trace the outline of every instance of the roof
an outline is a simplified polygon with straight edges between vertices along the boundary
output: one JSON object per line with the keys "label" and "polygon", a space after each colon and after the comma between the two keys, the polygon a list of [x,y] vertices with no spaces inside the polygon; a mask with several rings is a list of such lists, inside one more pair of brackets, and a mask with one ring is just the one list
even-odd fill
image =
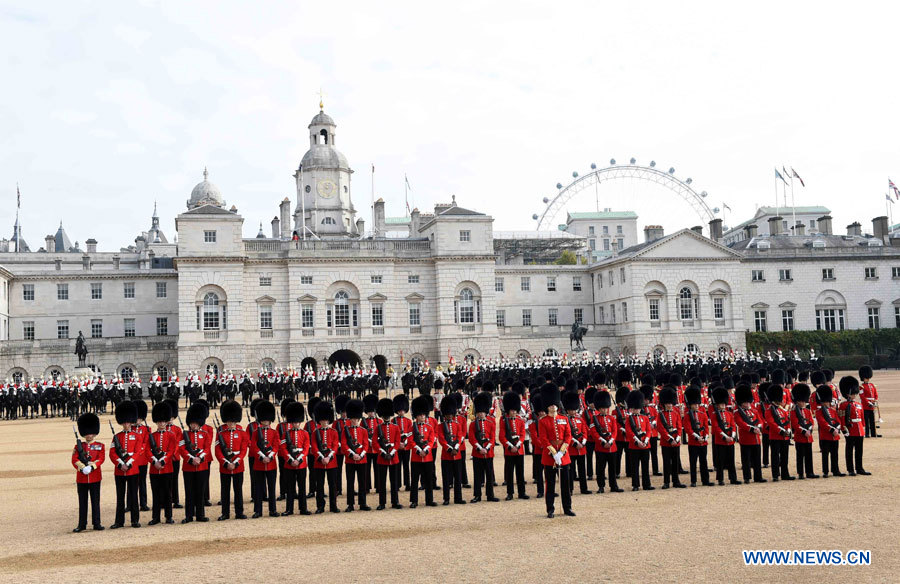
{"label": "roof", "polygon": [[493,231],[493,239],[512,240],[557,239],[581,240],[585,237],[567,232],[553,231]]}
{"label": "roof", "polygon": [[440,216],[485,216],[485,214],[454,205],[439,213]]}
{"label": "roof", "polygon": [[233,212],[211,204],[205,204],[184,212],[183,214],[204,214],[208,215],[212,214],[229,215],[233,215]]}
{"label": "roof", "polygon": [[883,247],[883,243],[880,239],[862,236],[813,234],[811,235],[796,235],[759,236],[740,241],[730,245],[731,249],[741,251],[758,247],[759,242],[768,242],[768,249],[781,250],[790,250],[811,248],[814,241],[824,242],[826,249],[845,248],[875,247]]}
{"label": "roof", "polygon": [[793,214],[818,214],[822,216],[832,213],[827,207],[821,206],[778,207],[766,206],[760,206],[752,218],[727,229],[725,233],[730,233],[741,230],[748,225],[755,223],[759,219],[768,215],[773,216],[779,215],[786,218]]}
{"label": "roof", "polygon": [[634,257],[649,249],[663,244],[675,238],[683,236],[693,237],[706,243],[711,246],[720,248],[729,254],[737,257],[741,256],[740,252],[695,232],[691,229],[685,228],[676,232],[648,242],[643,242],[620,251],[617,255],[606,258],[602,261],[617,261],[626,258]]}
{"label": "roof", "polygon": [[45,250],[49,252],[65,252],[74,251],[73,246],[69,238],[64,229],[61,221],[58,229],[54,237],[54,250]]}
{"label": "roof", "polygon": [[331,144],[313,144],[310,148],[304,155],[301,161],[301,167],[306,168],[316,167],[349,169],[349,164],[345,156],[340,152]]}
{"label": "roof", "polygon": [[385,224],[404,225],[408,225],[410,222],[410,217],[386,217],[385,220]]}
{"label": "roof", "polygon": [[605,211],[603,212],[571,212],[567,213],[568,217],[568,221],[579,219],[599,220],[600,219],[637,219],[638,215],[632,211]]}
{"label": "roof", "polygon": [[309,127],[316,125],[329,125],[334,126],[336,125],[334,121],[331,117],[320,110],[320,112],[315,115],[310,122]]}

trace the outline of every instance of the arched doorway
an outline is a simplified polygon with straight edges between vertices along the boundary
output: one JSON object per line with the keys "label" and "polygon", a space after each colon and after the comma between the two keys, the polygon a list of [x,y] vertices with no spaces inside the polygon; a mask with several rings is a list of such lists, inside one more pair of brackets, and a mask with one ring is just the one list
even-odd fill
{"label": "arched doorway", "polygon": [[374,356],[373,359],[377,370],[380,375],[385,375],[387,367],[387,360],[385,356],[379,354]]}
{"label": "arched doorway", "polygon": [[342,349],[334,352],[328,359],[329,365],[334,366],[335,364],[340,365],[356,367],[361,364],[361,358],[354,352],[347,349]]}
{"label": "arched doorway", "polygon": [[317,372],[317,360],[311,357],[307,357],[302,360],[300,366],[301,372],[305,372],[309,366],[314,372]]}

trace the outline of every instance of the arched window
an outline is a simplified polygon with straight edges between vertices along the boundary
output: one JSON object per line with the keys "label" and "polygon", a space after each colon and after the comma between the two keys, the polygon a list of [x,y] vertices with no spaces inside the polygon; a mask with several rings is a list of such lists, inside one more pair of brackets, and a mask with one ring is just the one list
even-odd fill
{"label": "arched window", "polygon": [[17,385],[21,385],[25,378],[25,374],[23,371],[19,370],[12,373],[12,379],[13,383]]}
{"label": "arched window", "polygon": [[335,225],[336,221],[331,217],[324,217],[321,222],[322,225]]}
{"label": "arched window", "polygon": [[62,380],[63,376],[64,375],[60,369],[54,368],[49,371],[48,375],[51,380],[58,381]]}
{"label": "arched window", "polygon": [[203,298],[202,315],[202,324],[203,330],[218,330],[224,327],[223,308],[220,304],[219,296],[214,292],[207,292]]}
{"label": "arched window", "polygon": [[216,377],[219,373],[219,368],[217,363],[213,362],[212,362],[208,364],[207,365],[205,370],[207,374],[212,375],[216,375]]}
{"label": "arched window", "polygon": [[466,365],[474,365],[477,359],[476,355],[472,353],[467,353],[463,356],[463,360]]}
{"label": "arched window", "polygon": [[158,365],[156,368],[157,374],[162,381],[167,381],[169,377],[169,371],[167,365]]}
{"label": "arched window", "polygon": [[530,353],[526,350],[519,350],[516,355],[516,359],[520,361],[527,361],[531,359]]}
{"label": "arched window", "polygon": [[684,286],[679,293],[679,312],[681,320],[694,320],[694,303],[693,294],[690,288]]}
{"label": "arched window", "polygon": [[654,359],[664,359],[666,354],[666,352],[665,347],[661,346],[656,346],[653,350],[653,355]]}
{"label": "arched window", "polygon": [[685,348],[686,353],[699,353],[699,346],[693,343],[688,343]]}
{"label": "arched window", "polygon": [[125,366],[120,369],[120,376],[123,381],[127,383],[131,381],[134,376],[134,370],[129,366]]}
{"label": "arched window", "polygon": [[319,143],[322,144],[328,144],[328,134],[327,130],[323,129],[319,132],[320,138]]}
{"label": "arched window", "polygon": [[269,359],[266,359],[262,361],[261,367],[264,373],[275,372],[275,364],[273,360]]}
{"label": "arched window", "polygon": [[469,287],[464,287],[458,293],[454,302],[454,319],[457,324],[469,325],[481,322],[481,301],[479,296]]}
{"label": "arched window", "polygon": [[339,290],[334,297],[334,326],[337,328],[348,328],[350,325],[350,313],[349,294],[344,290]]}
{"label": "arched window", "polygon": [[546,357],[557,358],[559,355],[558,351],[552,348],[549,348],[544,351],[543,356]]}

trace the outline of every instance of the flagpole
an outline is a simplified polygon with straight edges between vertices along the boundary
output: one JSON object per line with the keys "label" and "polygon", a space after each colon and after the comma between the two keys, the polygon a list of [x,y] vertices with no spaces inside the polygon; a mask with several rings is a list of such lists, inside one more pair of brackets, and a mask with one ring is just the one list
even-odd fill
{"label": "flagpole", "polygon": [[[373,235],[375,232],[375,224],[374,201],[375,203],[374,194],[374,162],[371,165],[371,228]],[[362,234],[359,235],[362,236]]]}
{"label": "flagpole", "polygon": [[775,216],[778,216],[779,212],[778,199],[777,189],[778,185],[778,176],[777,169],[775,169],[774,182],[775,180],[775,204],[776,202],[775,209]]}
{"label": "flagpole", "polygon": [[791,175],[791,190],[792,200],[791,198],[792,216],[793,230],[796,231],[796,224],[797,226],[796,217],[796,210],[794,194],[793,183],[793,178]]}
{"label": "flagpole", "polygon": [[20,192],[18,182],[17,185],[17,197],[16,226],[16,241],[15,250],[17,254],[20,248],[21,230],[19,223],[19,212],[21,201]]}

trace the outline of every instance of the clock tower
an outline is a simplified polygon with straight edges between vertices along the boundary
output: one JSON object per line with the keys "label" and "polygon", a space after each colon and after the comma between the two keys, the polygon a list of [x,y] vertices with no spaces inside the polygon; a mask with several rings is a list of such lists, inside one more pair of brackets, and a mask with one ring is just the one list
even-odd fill
{"label": "clock tower", "polygon": [[294,216],[294,227],[301,239],[304,239],[304,225],[307,239],[313,233],[320,237],[360,237],[356,225],[356,212],[351,201],[351,170],[346,158],[335,147],[335,121],[323,111],[323,105],[320,101],[320,111],[308,125],[310,145],[294,175],[297,189],[297,204]]}

